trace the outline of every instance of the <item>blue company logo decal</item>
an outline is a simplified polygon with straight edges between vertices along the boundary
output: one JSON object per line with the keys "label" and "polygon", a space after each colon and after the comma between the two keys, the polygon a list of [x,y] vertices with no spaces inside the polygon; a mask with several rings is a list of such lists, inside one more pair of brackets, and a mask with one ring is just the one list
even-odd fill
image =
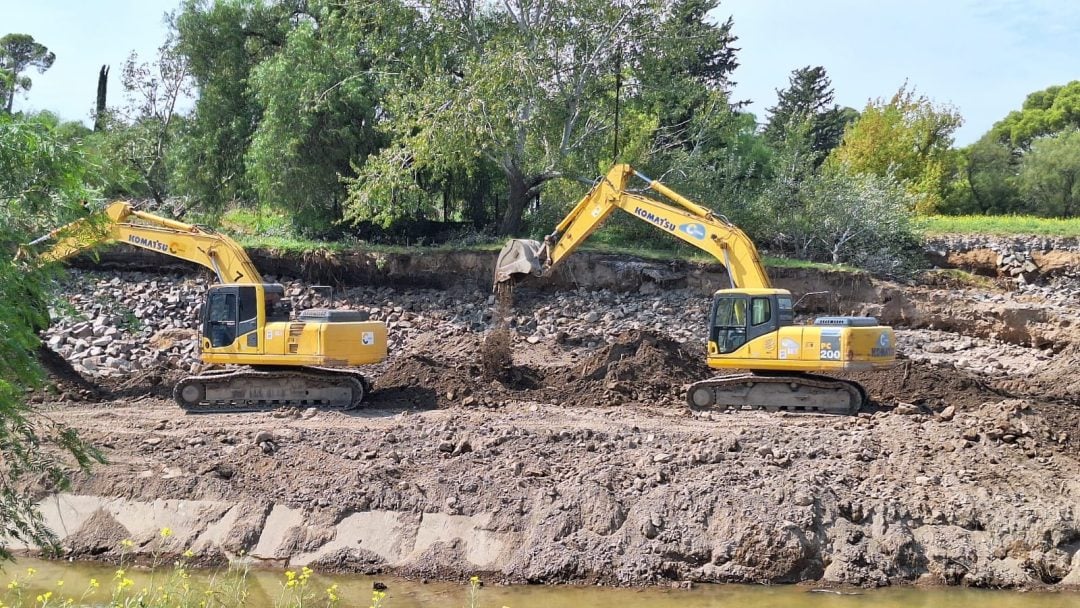
{"label": "blue company logo decal", "polygon": [[676,229],[676,225],[672,222],[664,218],[639,207],[634,208],[634,214],[658,226],[659,227],[668,231],[673,231]]}
{"label": "blue company logo decal", "polygon": [[695,239],[699,240],[703,240],[707,234],[704,226],[698,223],[687,223],[679,226],[679,230],[685,233]]}
{"label": "blue company logo decal", "polygon": [[888,332],[882,332],[879,337],[877,345],[871,349],[871,356],[877,357],[890,356],[895,355],[895,350],[892,345]]}
{"label": "blue company logo decal", "polygon": [[134,235],[129,235],[128,242],[138,246],[163,252],[168,252],[169,248],[165,243],[155,240],[148,239]]}

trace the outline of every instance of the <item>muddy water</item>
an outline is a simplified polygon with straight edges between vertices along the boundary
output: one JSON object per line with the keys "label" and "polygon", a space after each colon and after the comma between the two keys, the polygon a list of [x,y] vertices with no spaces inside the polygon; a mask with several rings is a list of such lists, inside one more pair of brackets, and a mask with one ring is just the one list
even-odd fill
{"label": "muddy water", "polygon": [[[844,591],[853,595],[812,592],[808,587],[788,586],[699,585],[692,589],[617,589],[598,587],[568,587],[537,586],[481,587],[477,605],[481,607],[540,608],[932,608],[1080,608],[1080,591],[1063,593],[991,591],[947,588],[939,589],[896,588],[867,591],[860,590]],[[328,576],[316,575],[309,584],[320,597],[314,605],[325,605],[324,589],[337,583],[342,608],[368,605],[373,583],[378,580],[388,586],[383,608],[448,608],[468,605],[468,583],[422,583],[379,576],[341,575]],[[16,603],[4,586],[16,576],[23,583],[25,605],[32,604],[31,598],[47,590],[57,591],[56,581],[65,581],[62,589],[65,595],[79,597],[92,577],[101,582],[101,590],[86,599],[86,603],[108,602],[115,567],[94,563],[54,562],[23,558],[14,564],[5,564],[0,577],[0,602],[9,605]],[[272,608],[281,598],[283,575],[278,571],[256,570],[249,574],[249,605],[253,608]],[[134,590],[149,584],[149,573],[128,569],[128,575],[134,579]],[[195,579],[205,581],[211,572],[195,574]],[[27,567],[37,570],[31,579],[26,578]],[[158,574],[158,584],[164,578],[167,574]]]}

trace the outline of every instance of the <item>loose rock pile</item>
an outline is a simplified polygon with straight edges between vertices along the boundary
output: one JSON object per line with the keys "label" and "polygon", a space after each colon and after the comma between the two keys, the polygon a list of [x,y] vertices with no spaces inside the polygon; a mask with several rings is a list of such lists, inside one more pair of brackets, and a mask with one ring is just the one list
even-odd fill
{"label": "loose rock pile", "polygon": [[62,306],[53,310],[54,323],[45,336],[46,344],[71,362],[77,371],[91,377],[104,377],[154,368],[190,369],[197,365],[195,337],[202,293],[207,287],[206,279],[185,279],[178,277],[150,277],[141,273],[131,273],[119,276],[73,271],[71,279],[64,289]]}
{"label": "loose rock pile", "polygon": [[[62,291],[63,303],[53,311],[54,322],[44,337],[49,346],[73,363],[78,371],[92,377],[108,377],[152,368],[191,371],[199,369],[196,345],[201,304],[212,279],[205,277],[162,276],[143,273],[103,273],[74,270]],[[551,338],[594,349],[627,330],[649,330],[661,332],[680,342],[695,339],[708,305],[707,299],[680,292],[658,296],[585,291],[531,298],[505,319],[514,339],[533,344]],[[334,298],[333,306],[366,312],[370,319],[386,321],[389,331],[389,346],[392,353],[408,348],[416,339],[429,335],[448,336],[464,333],[481,334],[491,327],[494,300],[488,294],[419,289],[351,288]],[[328,304],[321,292],[288,277],[272,277],[284,284],[296,310]]]}

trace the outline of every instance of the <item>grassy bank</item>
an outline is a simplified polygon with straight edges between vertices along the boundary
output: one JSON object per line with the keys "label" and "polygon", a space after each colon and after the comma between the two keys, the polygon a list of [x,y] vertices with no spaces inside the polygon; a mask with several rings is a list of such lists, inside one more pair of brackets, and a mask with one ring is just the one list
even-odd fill
{"label": "grassy bank", "polygon": [[[500,250],[506,241],[500,238],[459,240],[439,244],[414,246],[363,242],[356,240],[333,241],[310,239],[294,236],[285,215],[270,211],[259,212],[245,209],[227,211],[216,223],[220,229],[234,237],[244,247],[250,249],[264,249],[289,253],[304,253],[323,251],[335,253],[358,250],[373,252],[402,254],[407,253],[449,251],[470,251],[493,252]],[[659,246],[663,239],[636,246],[625,246],[626,239],[616,232],[602,230],[581,247],[581,251],[621,255],[630,255],[646,259],[660,261],[681,260],[708,263],[716,262],[715,258],[700,250],[671,238],[671,246]],[[801,268],[858,272],[857,268],[846,265],[837,265],[773,256],[763,256],[763,261],[768,268]]]}
{"label": "grassy bank", "polygon": [[974,234],[1000,236],[1035,235],[1039,236],[1072,237],[1080,236],[1080,218],[1063,219],[1013,215],[991,216],[967,215],[963,216],[930,216],[925,218],[927,235],[952,234]]}

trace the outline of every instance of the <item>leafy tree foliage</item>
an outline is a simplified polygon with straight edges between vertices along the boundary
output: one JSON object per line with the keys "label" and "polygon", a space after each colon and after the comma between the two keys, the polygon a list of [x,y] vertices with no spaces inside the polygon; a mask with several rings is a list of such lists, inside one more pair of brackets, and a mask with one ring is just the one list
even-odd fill
{"label": "leafy tree foliage", "polygon": [[817,165],[840,143],[845,128],[858,117],[858,112],[850,108],[842,108],[834,103],[834,90],[824,68],[807,66],[793,71],[789,79],[789,88],[777,90],[778,100],[776,105],[768,109],[769,116],[763,131],[765,139],[774,146],[782,143],[789,133],[801,131],[800,124],[809,121],[809,147],[818,157]]}
{"label": "leafy tree foliage", "polygon": [[386,144],[376,125],[383,91],[378,73],[383,61],[376,55],[384,50],[378,46],[384,36],[400,39],[408,22],[397,19],[393,5],[366,2],[344,5],[334,2],[311,2],[302,20],[288,33],[283,47],[253,69],[251,85],[256,101],[264,110],[246,157],[249,173],[261,201],[290,211],[301,226],[320,226],[341,219],[345,188],[340,178],[353,176],[353,165],[362,165],[370,155]]}
{"label": "leafy tree foliage", "polygon": [[1018,172],[1018,157],[1012,153],[1007,145],[988,134],[963,150],[955,151],[953,158],[953,177],[940,210],[945,213],[992,214],[1023,212],[1023,203],[1020,199],[1016,177]]}
{"label": "leafy tree foliage", "polygon": [[105,160],[114,165],[113,171],[127,175],[118,167],[122,167],[138,180],[127,180],[127,194],[150,195],[159,207],[163,206],[170,189],[170,175],[168,165],[170,145],[177,133],[180,120],[177,111],[177,103],[191,92],[187,58],[176,52],[175,41],[171,36],[158,50],[156,62],[141,62],[133,51],[123,65],[121,80],[126,99],[124,105],[109,109],[94,122]]}
{"label": "leafy tree foliage", "polygon": [[919,96],[905,84],[889,101],[879,99],[869,103],[859,118],[846,130],[841,145],[833,150],[826,162],[827,167],[835,171],[846,165],[845,170],[882,176],[893,175],[914,197],[915,209],[921,212],[933,212],[941,202],[947,183],[946,159],[952,144],[952,133],[963,123],[960,115],[953,108],[936,106],[926,96]]}
{"label": "leafy tree foliage", "polygon": [[24,401],[27,389],[41,385],[42,375],[35,355],[39,345],[37,331],[48,324],[46,289],[50,282],[50,270],[13,259],[20,246],[47,227],[72,218],[82,200],[93,194],[84,188],[85,163],[73,146],[57,135],[50,118],[0,116],[0,323],[5,337],[0,343],[0,463],[0,557],[9,557],[3,542],[13,540],[55,548],[55,538],[45,525],[35,507],[34,492],[38,490],[61,490],[67,487],[69,470],[74,466],[86,468],[95,460],[101,461],[101,455],[81,442],[74,430],[51,422],[31,411]]}
{"label": "leafy tree foliage", "polygon": [[1080,130],[1073,129],[1051,136],[1038,139],[1031,144],[1031,150],[1023,158],[1019,176],[1020,192],[1026,200],[1030,210],[1040,215],[1056,217],[1072,217],[1080,214]]}
{"label": "leafy tree foliage", "polygon": [[11,114],[15,94],[20,91],[29,91],[32,85],[31,79],[23,74],[27,68],[35,68],[42,74],[53,65],[56,55],[29,35],[14,33],[0,37],[0,92],[4,97],[4,107],[7,113]]}
{"label": "leafy tree foliage", "polygon": [[185,0],[176,19],[177,51],[185,57],[198,95],[191,119],[185,122],[174,150],[176,164],[174,177],[178,191],[193,198],[202,207],[209,210],[220,210],[233,201],[252,202],[256,199],[243,162],[263,110],[249,84],[252,72],[258,62],[272,55],[284,45],[290,17],[301,1],[266,3],[256,0],[232,0],[221,2],[206,0]]}
{"label": "leafy tree foliage", "polygon": [[[713,3],[638,0],[618,6],[597,0],[570,3],[510,1],[502,4],[438,0],[419,3],[433,42],[410,68],[410,77],[419,86],[390,94],[387,130],[392,143],[365,165],[351,185],[350,214],[355,218],[374,217],[388,219],[403,212],[401,199],[422,189],[423,179],[439,181],[454,172],[472,173],[481,162],[497,167],[506,183],[507,202],[498,226],[501,234],[518,233],[526,207],[537,204],[542,186],[560,175],[594,174],[613,138],[616,67],[621,65],[628,122],[649,132],[664,123],[671,145],[682,145],[695,109],[715,104],[706,93],[723,82],[734,61],[725,46],[731,35],[721,26],[699,48],[685,41],[665,46],[659,32],[679,30],[700,19]],[[664,72],[680,74],[674,95],[665,100],[658,91]],[[695,80],[703,85],[696,96],[680,95],[679,85]],[[633,129],[622,134],[630,141],[642,139]],[[696,22],[703,31],[718,27]]]}
{"label": "leafy tree foliage", "polygon": [[1027,150],[1033,141],[1040,137],[1054,134],[1070,129],[1080,128],[1080,79],[1061,86],[1057,85],[1029,94],[1023,104],[1021,110],[1011,112],[991,129],[992,136],[1000,141],[1020,150]]}

